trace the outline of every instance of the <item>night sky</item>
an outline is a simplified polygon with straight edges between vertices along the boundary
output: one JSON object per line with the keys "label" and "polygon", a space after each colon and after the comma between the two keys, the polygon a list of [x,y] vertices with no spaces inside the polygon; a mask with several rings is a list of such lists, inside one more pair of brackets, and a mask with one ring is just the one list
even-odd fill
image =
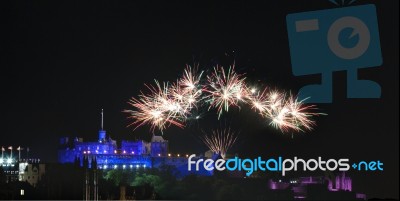
{"label": "night sky", "polygon": [[[175,81],[187,64],[199,63],[202,70],[209,70],[217,64],[227,66],[235,62],[237,71],[246,74],[248,81],[255,83],[264,83],[279,89],[290,90],[295,93],[305,84],[318,83],[321,78],[317,75],[298,77],[292,75],[285,16],[292,13],[338,7],[327,0],[295,0],[254,2],[242,1],[198,2],[178,1],[159,2],[151,1],[19,1],[1,2],[0,83],[1,101],[0,126],[1,130],[0,145],[30,147],[31,154],[51,163],[57,160],[57,148],[60,136],[79,136],[91,141],[96,140],[100,124],[100,110],[104,108],[106,133],[116,140],[150,139],[149,127],[140,128],[133,132],[131,128],[126,128],[128,121],[122,110],[130,108],[126,102],[145,88],[143,83],[152,83],[155,78],[162,81]],[[287,156],[335,158],[346,157],[351,161],[364,160],[379,160],[384,162],[384,172],[348,172],[353,178],[353,186],[356,191],[365,192],[370,197],[399,197],[399,128],[398,25],[398,1],[377,1],[357,0],[354,5],[374,3],[377,8],[383,60],[383,66],[359,70],[359,77],[376,81],[382,88],[382,99],[346,99],[346,71],[333,73],[334,99],[333,104],[319,104],[320,111],[329,115],[316,118],[318,125],[313,132],[281,134],[248,108],[234,109],[218,121],[215,112],[210,112],[197,122],[193,122],[185,129],[172,128],[165,130],[164,135],[170,142],[170,151],[176,153],[199,153],[206,150],[197,137],[202,131],[230,125],[233,129],[241,131],[240,142],[231,150],[244,156]]]}

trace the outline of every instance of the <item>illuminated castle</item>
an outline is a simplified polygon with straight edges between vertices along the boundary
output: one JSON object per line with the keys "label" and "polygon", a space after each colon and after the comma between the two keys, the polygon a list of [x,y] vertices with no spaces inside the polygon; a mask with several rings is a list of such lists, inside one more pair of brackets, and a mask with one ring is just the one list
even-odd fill
{"label": "illuminated castle", "polygon": [[[120,147],[117,146],[117,142],[106,135],[106,132],[103,127],[103,112],[102,110],[101,127],[98,133],[98,141],[92,142],[84,142],[82,138],[61,138],[60,143],[60,148],[58,154],[58,161],[61,163],[73,163],[88,167],[107,170],[108,169],[126,169],[159,167],[163,165],[170,165],[174,166],[178,169],[182,176],[188,174],[187,165],[187,159],[188,155],[172,155],[168,153],[168,141],[161,136],[153,136],[150,142],[146,142],[142,140],[134,141],[122,141]],[[208,175],[213,173],[209,172],[196,172],[196,173]],[[98,167],[92,167],[93,165]]]}

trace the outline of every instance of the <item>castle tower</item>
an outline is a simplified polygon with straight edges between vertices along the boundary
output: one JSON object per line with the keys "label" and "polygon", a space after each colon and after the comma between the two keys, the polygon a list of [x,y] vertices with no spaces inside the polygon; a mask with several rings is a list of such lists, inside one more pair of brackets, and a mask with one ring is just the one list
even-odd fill
{"label": "castle tower", "polygon": [[161,136],[155,135],[153,134],[151,141],[150,154],[153,156],[166,156],[168,153],[168,141],[166,140]]}
{"label": "castle tower", "polygon": [[104,112],[102,108],[101,115],[101,129],[99,131],[98,136],[98,140],[101,144],[101,142],[105,142],[106,138],[106,131],[104,129]]}

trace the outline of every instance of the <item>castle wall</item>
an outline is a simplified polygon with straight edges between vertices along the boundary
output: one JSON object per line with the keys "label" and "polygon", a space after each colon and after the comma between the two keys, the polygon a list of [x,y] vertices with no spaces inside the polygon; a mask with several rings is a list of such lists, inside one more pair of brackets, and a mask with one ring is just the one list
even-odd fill
{"label": "castle wall", "polygon": [[206,175],[212,175],[214,172],[202,169],[199,171],[188,171],[188,162],[186,157],[170,157],[168,154],[168,142],[161,137],[157,136],[152,138],[152,141],[148,143],[143,141],[122,141],[120,150],[117,146],[115,142],[110,139],[106,141],[104,140],[97,142],[83,142],[83,140],[75,140],[71,146],[67,146],[69,139],[65,139],[61,140],[61,146],[64,147],[59,150],[58,157],[60,163],[78,163],[82,166],[86,165],[91,168],[92,168],[92,161],[96,161],[93,165],[97,165],[97,169],[124,169],[147,168],[159,168],[165,166],[174,166],[178,171],[178,177],[182,177],[189,174]]}

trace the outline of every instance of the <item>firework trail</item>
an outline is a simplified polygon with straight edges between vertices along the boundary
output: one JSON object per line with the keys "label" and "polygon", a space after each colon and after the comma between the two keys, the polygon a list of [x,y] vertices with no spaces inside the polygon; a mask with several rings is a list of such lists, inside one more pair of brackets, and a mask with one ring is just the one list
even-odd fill
{"label": "firework trail", "polygon": [[161,86],[159,82],[155,80],[155,85],[145,85],[149,92],[145,94],[142,91],[138,98],[131,98],[128,103],[136,109],[134,110],[124,110],[133,121],[129,126],[135,126],[135,129],[143,125],[149,124],[153,133],[156,128],[161,131],[173,125],[183,128],[188,120],[199,117],[198,115],[194,115],[200,106],[207,104],[208,110],[217,109],[218,120],[224,112],[228,112],[230,107],[241,107],[241,105],[248,105],[264,118],[267,119],[270,125],[284,132],[312,130],[315,122],[312,118],[321,114],[312,111],[317,109],[315,105],[306,105],[303,100],[299,100],[289,93],[276,90],[271,90],[267,87],[260,91],[254,88],[251,88],[246,85],[244,75],[236,73],[233,65],[226,70],[221,66],[215,67],[210,75],[208,75],[202,84],[202,79],[203,71],[197,74],[197,70],[187,66],[184,71],[183,76],[174,83],[169,84],[165,83]]}
{"label": "firework trail", "polygon": [[227,151],[234,145],[237,139],[238,135],[238,133],[233,132],[229,127],[228,129],[218,130],[214,130],[209,134],[204,134],[201,138],[201,139],[208,148],[215,153],[220,154],[222,158],[224,158],[225,159]]}

